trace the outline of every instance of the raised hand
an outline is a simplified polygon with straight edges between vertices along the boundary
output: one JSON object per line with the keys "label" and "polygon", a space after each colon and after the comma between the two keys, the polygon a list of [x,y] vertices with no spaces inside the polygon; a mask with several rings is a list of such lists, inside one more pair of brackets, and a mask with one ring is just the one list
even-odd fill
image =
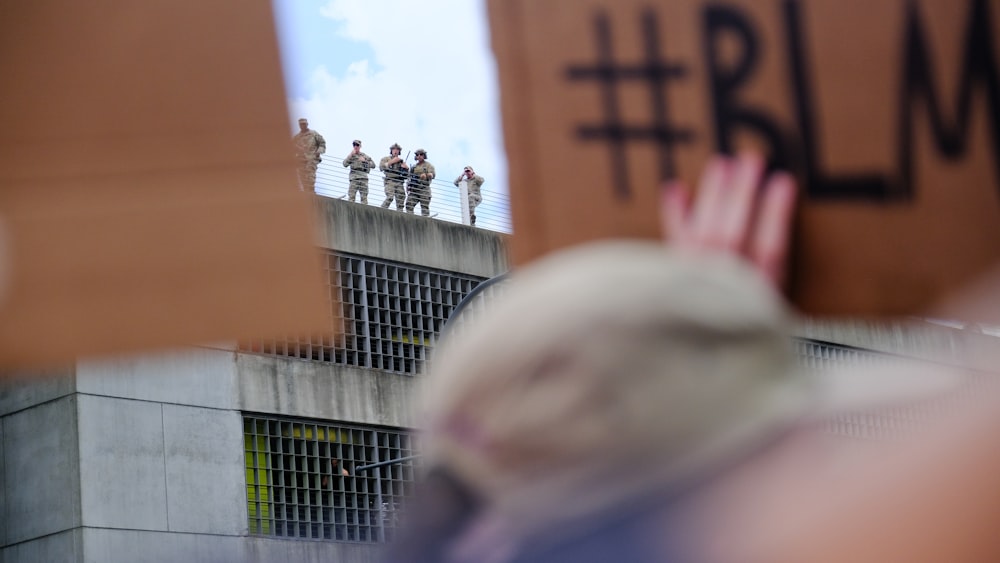
{"label": "raised hand", "polygon": [[693,251],[719,251],[737,254],[746,258],[777,286],[781,287],[785,280],[793,210],[797,191],[795,181],[790,174],[779,172],[764,177],[764,160],[756,155],[746,154],[735,157],[716,156],[706,166],[699,183],[696,199],[692,202],[689,188],[681,182],[669,182],[665,185],[661,206],[661,219],[665,241],[676,247]]}

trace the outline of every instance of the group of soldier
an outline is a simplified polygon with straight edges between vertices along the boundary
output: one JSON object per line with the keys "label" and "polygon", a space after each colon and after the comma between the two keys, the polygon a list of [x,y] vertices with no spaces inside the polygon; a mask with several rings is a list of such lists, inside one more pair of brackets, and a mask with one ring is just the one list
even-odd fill
{"label": "group of soldier", "polygon": [[[380,207],[387,208],[395,201],[396,209],[412,214],[419,203],[422,216],[430,216],[431,182],[436,176],[435,167],[427,160],[427,151],[418,148],[414,153],[416,161],[411,167],[401,155],[402,147],[395,143],[389,147],[390,154],[380,160],[377,168],[383,172],[386,198]],[[317,168],[326,150],[325,139],[317,132],[308,128],[308,120],[302,118],[298,121],[300,130],[293,139],[297,159],[299,180],[302,189],[314,191]],[[359,197],[362,204],[368,204],[368,189],[369,173],[376,168],[375,161],[361,150],[361,140],[354,140],[352,150],[343,161],[343,166],[350,169],[347,199],[353,202]],[[457,187],[464,180],[467,186],[470,221],[473,226],[476,222],[475,209],[482,200],[481,187],[485,180],[482,176],[477,175],[471,166],[466,166],[454,183]]]}

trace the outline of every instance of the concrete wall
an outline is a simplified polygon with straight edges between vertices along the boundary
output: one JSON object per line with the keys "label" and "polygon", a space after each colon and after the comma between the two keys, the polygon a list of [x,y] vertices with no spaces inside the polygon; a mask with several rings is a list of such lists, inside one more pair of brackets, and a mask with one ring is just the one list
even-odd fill
{"label": "concrete wall", "polygon": [[49,535],[36,539],[11,545],[5,548],[0,548],[0,563],[45,562],[78,563],[83,561],[83,538],[84,532],[81,527]]}
{"label": "concrete wall", "polygon": [[[83,544],[87,546],[86,554],[79,560],[85,563],[127,562],[132,563],[270,563],[279,562],[302,563],[378,563],[380,550],[378,546],[311,541],[289,540],[196,534],[172,534],[160,532],[132,530],[116,530],[87,528],[82,531]],[[38,559],[32,561],[65,561],[59,557],[52,559]]]}
{"label": "concrete wall", "polygon": [[[340,422],[409,428],[416,424],[411,400],[421,378],[332,364],[238,353],[230,346],[204,347],[86,361],[41,378],[7,378],[0,386],[0,563],[47,561],[121,562],[332,561],[367,563],[378,561],[379,547],[374,545],[248,537],[242,412],[297,416]],[[344,252],[485,277],[506,272],[505,237],[496,233],[341,201],[317,198],[318,245]]]}
{"label": "concrete wall", "polygon": [[[5,380],[0,392],[0,563],[47,561],[123,562],[332,561],[371,563],[378,560],[378,545],[248,537],[242,412],[313,418],[337,422],[395,427],[418,426],[412,402],[422,378],[298,359],[239,353],[231,347],[204,347],[86,361],[43,378]],[[344,201],[317,198],[318,244],[338,251],[486,277],[507,271],[504,235]],[[920,357],[942,355],[968,362],[995,350],[998,339],[921,323],[888,325],[861,322],[813,323],[802,324],[798,336]]]}
{"label": "concrete wall", "polygon": [[420,216],[327,198],[317,198],[318,245],[340,251],[491,278],[507,270],[506,236],[495,232],[426,218]]}
{"label": "concrete wall", "polygon": [[77,440],[75,381],[72,368],[29,374],[5,374],[0,387],[0,563],[27,561],[76,561],[83,555],[79,527],[81,521],[79,463]]}
{"label": "concrete wall", "polygon": [[[1,477],[3,515],[0,519],[0,546],[10,547],[18,552],[29,551],[28,542],[76,528],[81,525],[80,489],[80,465],[77,435],[77,399],[74,394],[16,412],[2,418],[2,447],[3,469]],[[35,543],[38,549],[50,549],[51,543]]]}
{"label": "concrete wall", "polygon": [[197,348],[192,347],[153,354],[124,356],[123,357],[79,362],[76,371],[76,389],[81,393],[105,396],[222,409],[235,409],[237,405],[237,377],[235,359],[236,353],[229,350],[203,347]]}
{"label": "concrete wall", "polygon": [[803,320],[796,328],[796,335],[801,337],[954,365],[977,370],[992,372],[1000,371],[997,361],[1000,356],[1000,338],[971,331],[957,329],[915,318],[893,321],[880,321],[853,319],[828,320],[816,319]]}
{"label": "concrete wall", "polygon": [[412,427],[416,424],[412,400],[420,378],[373,370],[318,363],[298,359],[262,356],[242,355],[237,360],[240,382],[240,394],[239,409],[243,411],[296,416],[397,427]]}
{"label": "concrete wall", "polygon": [[72,368],[47,372],[27,374],[6,374],[0,377],[0,416],[11,414],[40,404],[67,396],[75,392],[75,383],[74,372]]}
{"label": "concrete wall", "polygon": [[85,484],[81,493],[82,521],[85,527],[195,533],[239,535],[245,527],[245,503],[241,419],[238,412],[87,395],[79,395],[79,427],[81,482]]}

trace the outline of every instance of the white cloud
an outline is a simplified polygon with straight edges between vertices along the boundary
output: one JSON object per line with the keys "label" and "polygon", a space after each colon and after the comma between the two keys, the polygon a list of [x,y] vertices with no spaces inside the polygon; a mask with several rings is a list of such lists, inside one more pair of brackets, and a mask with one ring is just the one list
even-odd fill
{"label": "white cloud", "polygon": [[506,167],[501,140],[495,66],[490,49],[484,2],[466,0],[431,0],[416,4],[400,0],[330,0],[316,15],[338,22],[337,37],[295,38],[315,43],[309,48],[334,50],[345,41],[359,41],[370,47],[374,60],[354,60],[345,68],[312,68],[306,97],[290,100],[291,117],[308,116],[311,126],[327,138],[328,153],[335,158],[349,153],[352,138],[363,139],[363,149],[377,161],[394,141],[402,144],[405,152],[424,147],[438,171],[439,179],[451,181],[469,163],[488,180],[483,189],[506,192]]}

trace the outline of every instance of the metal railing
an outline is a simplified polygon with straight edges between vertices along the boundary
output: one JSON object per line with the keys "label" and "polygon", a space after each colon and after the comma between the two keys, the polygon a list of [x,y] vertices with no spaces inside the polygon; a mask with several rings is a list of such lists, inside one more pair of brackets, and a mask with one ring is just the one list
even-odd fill
{"label": "metal railing", "polygon": [[[431,218],[461,224],[469,224],[463,213],[462,196],[459,188],[452,183],[461,171],[454,173],[438,169],[438,177],[431,182],[432,198],[430,204]],[[476,227],[499,232],[512,233],[512,227],[509,197],[507,193],[490,188],[488,179],[481,191],[482,201],[476,209]],[[318,195],[339,199],[346,199],[349,187],[349,169],[342,166],[342,159],[332,155],[325,155],[318,168],[315,190]],[[369,173],[369,185],[368,206],[380,206],[385,199],[384,182],[384,174],[378,170]],[[395,211],[395,202],[389,208]],[[421,213],[418,205],[415,213]],[[372,157],[378,163],[378,158]]]}

